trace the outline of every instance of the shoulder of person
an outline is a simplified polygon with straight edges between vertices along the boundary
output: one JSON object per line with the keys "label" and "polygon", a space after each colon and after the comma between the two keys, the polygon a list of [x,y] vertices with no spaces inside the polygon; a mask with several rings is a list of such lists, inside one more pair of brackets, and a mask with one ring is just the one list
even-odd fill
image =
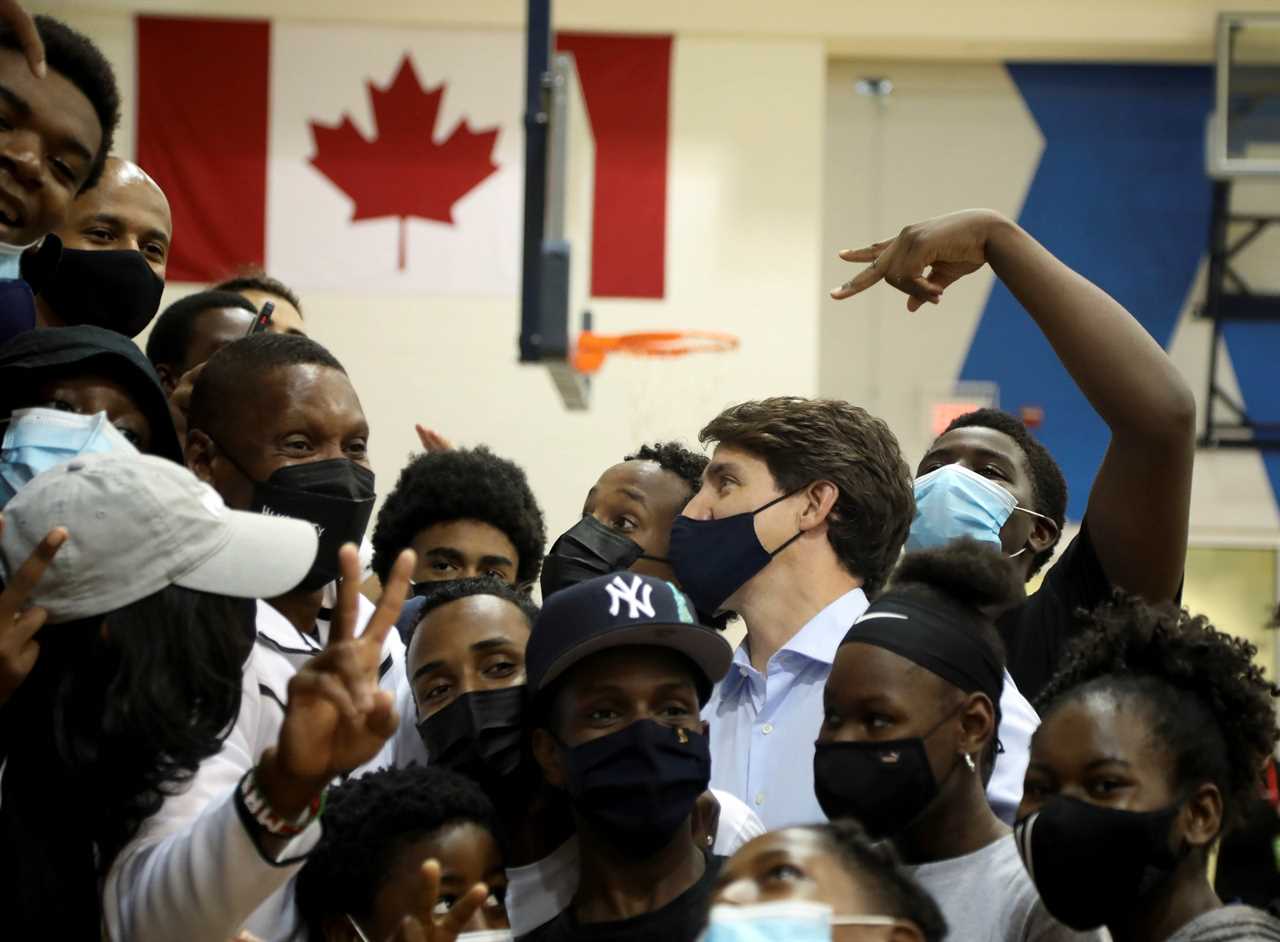
{"label": "shoulder of person", "polygon": [[1224,906],[1203,914],[1184,926],[1169,938],[1168,942],[1280,942],[1280,920],[1264,911],[1242,904]]}

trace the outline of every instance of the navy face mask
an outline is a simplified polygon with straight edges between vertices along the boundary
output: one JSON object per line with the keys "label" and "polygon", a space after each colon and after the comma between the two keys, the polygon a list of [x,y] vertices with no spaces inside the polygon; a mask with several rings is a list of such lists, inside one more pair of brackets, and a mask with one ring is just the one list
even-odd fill
{"label": "navy face mask", "polygon": [[704,735],[681,728],[673,728],[648,719],[638,720],[616,732],[566,749],[568,792],[575,809],[621,847],[642,856],[649,856],[669,843],[681,826],[685,826],[699,796],[708,788],[711,770],[709,743]]}
{"label": "navy face mask", "polygon": [[798,490],[773,499],[755,510],[717,519],[699,520],[679,515],[673,525],[670,538],[670,559],[681,588],[690,596],[699,612],[718,614],[728,598],[768,565],[771,560],[802,535],[800,531],[771,553],[763,547],[755,530],[754,517],[798,492]]}

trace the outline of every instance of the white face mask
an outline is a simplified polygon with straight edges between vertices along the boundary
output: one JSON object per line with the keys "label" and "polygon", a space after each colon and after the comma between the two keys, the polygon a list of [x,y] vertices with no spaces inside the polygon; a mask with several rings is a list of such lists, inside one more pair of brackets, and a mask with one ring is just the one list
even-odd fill
{"label": "white face mask", "polygon": [[884,915],[834,915],[829,905],[806,901],[781,901],[740,906],[718,905],[712,907],[706,929],[700,937],[700,942],[830,942],[833,926],[893,927],[900,921]]}

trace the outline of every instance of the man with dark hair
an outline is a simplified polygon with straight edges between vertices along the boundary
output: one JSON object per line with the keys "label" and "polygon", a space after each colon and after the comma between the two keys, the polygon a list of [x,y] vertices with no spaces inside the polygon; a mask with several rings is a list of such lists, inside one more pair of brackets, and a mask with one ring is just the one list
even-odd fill
{"label": "man with dark hair", "polygon": [[[422,599],[422,607],[406,653],[406,674],[412,679],[413,703],[400,705],[404,717],[417,717],[417,734],[426,750],[420,761],[453,769],[480,783],[499,811],[508,840],[509,916],[517,936],[551,921],[568,906],[578,886],[578,847],[563,793],[548,787],[522,744],[526,723],[526,648],[538,610],[527,595],[492,577],[441,582]],[[699,802],[696,817],[700,842],[726,854],[765,830],[757,818],[734,796],[707,792]]]}
{"label": "man with dark hair", "polygon": [[538,576],[546,541],[543,515],[522,468],[482,446],[472,449],[456,449],[417,456],[404,469],[380,510],[373,535],[373,572],[383,579],[401,550],[412,547],[419,558],[413,581],[419,584],[486,575],[527,588]]}
{"label": "man with dark hair", "polygon": [[161,299],[172,233],[172,218],[166,196],[153,179],[134,162],[109,156],[98,184],[77,196],[64,223],[53,232],[62,245],[55,267],[27,276],[36,294],[37,322],[40,326],[89,324],[114,330],[130,338],[138,335],[155,316]]}
{"label": "man with dark hair", "polygon": [[711,756],[699,710],[729,665],[731,649],[718,632],[695,623],[691,604],[672,584],[649,576],[629,573],[604,576],[567,588],[548,599],[530,635],[526,664],[532,751],[547,784],[565,794],[572,809],[579,848],[579,882],[570,904],[557,918],[524,937],[540,941],[612,939],[693,942],[705,924],[706,906],[722,860],[693,838],[692,815],[711,775]]}
{"label": "man with dark hair", "polygon": [[274,306],[271,321],[267,329],[271,332],[305,334],[300,298],[295,292],[278,280],[260,269],[249,269],[234,277],[213,286],[210,290],[231,292],[240,294],[260,309],[265,302],[270,301]]}
{"label": "man with dark hair", "polygon": [[239,294],[225,291],[202,291],[184,297],[168,306],[156,321],[147,341],[146,352],[167,390],[172,394],[185,374],[204,363],[216,352],[232,342],[245,336],[252,324],[257,310],[251,302]]}
{"label": "man with dark hair", "polygon": [[[194,383],[186,445],[187,466],[220,494],[230,508],[308,520],[319,534],[319,549],[310,571],[297,587],[277,598],[258,601],[255,651],[261,653],[257,679],[263,698],[284,705],[292,676],[312,657],[324,650],[339,611],[332,600],[340,576],[350,577],[340,550],[349,544],[360,545],[376,498],[368,454],[369,428],[358,397],[342,365],[327,349],[302,335],[263,333],[233,341],[210,357]],[[404,645],[394,630],[382,641],[377,683],[394,704],[396,692],[407,685],[404,678]],[[356,592],[347,598],[356,636],[360,636],[375,607]],[[393,570],[388,590],[404,594],[408,584],[393,577],[405,564],[401,560]]]}
{"label": "man with dark hair", "polygon": [[672,524],[700,487],[702,472],[709,459],[673,441],[654,445],[644,445],[621,462],[607,469],[586,494],[581,519],[555,541],[543,564],[541,587],[544,600],[556,591],[600,575],[625,569],[674,580],[675,574],[667,558]]}
{"label": "man with dark hair", "polygon": [[746,402],[726,410],[702,429],[702,441],[717,443],[698,492],[672,527],[669,554],[679,580],[701,612],[737,611],[744,619],[748,634],[725,681],[717,688],[703,714],[711,726],[714,785],[746,801],[770,828],[824,820],[812,792],[813,733],[822,723],[822,688],[841,638],[885,579],[905,540],[912,509],[909,471],[886,424],[859,408],[843,402],[788,397]]}
{"label": "man with dark hair", "polygon": [[[865,411],[842,401],[774,398],[732,406],[705,427],[702,440],[717,443],[701,489],[672,529],[671,556],[680,582],[702,611],[737,611],[745,620],[747,635],[724,682],[720,684],[703,714],[711,725],[715,785],[745,800],[770,828],[825,820],[813,792],[813,737],[823,721],[822,691],[845,633],[884,584],[902,549],[913,511],[910,473],[888,426]],[[997,761],[989,792],[993,805],[1008,818],[1016,808],[1035,713],[1011,682],[1005,685],[1001,739],[1009,754]]]}
{"label": "man with dark hair", "polygon": [[29,286],[20,277],[23,252],[64,223],[75,196],[97,183],[119,119],[119,98],[113,71],[104,56],[89,39],[49,16],[36,16],[33,22],[45,49],[48,75],[37,79],[26,58],[23,33],[8,21],[0,21],[0,163],[6,170],[6,183],[0,183],[0,342],[35,325],[35,306]]}
{"label": "man with dark hair", "polygon": [[[974,210],[947,215],[907,227],[896,239],[840,254],[845,260],[872,264],[831,294],[849,298],[882,279],[909,295],[908,309],[939,301],[946,286],[988,264],[1041,329],[1069,374],[1111,431],[1110,443],[1092,484],[1080,532],[1049,571],[1040,590],[1001,614],[997,622],[1009,654],[1009,671],[1024,693],[1035,698],[1053,673],[1078,625],[1076,611],[1096,607],[1118,587],[1155,602],[1176,599],[1183,579],[1195,443],[1195,403],[1190,390],[1160,346],[1116,300],[1062,263],[1015,223],[992,210]],[[1066,509],[1066,484],[1053,459],[1015,417],[993,409],[960,416],[931,446],[919,465],[915,491],[917,509],[907,546],[924,549],[966,535],[999,546],[1026,581],[1048,562],[1060,537]]]}

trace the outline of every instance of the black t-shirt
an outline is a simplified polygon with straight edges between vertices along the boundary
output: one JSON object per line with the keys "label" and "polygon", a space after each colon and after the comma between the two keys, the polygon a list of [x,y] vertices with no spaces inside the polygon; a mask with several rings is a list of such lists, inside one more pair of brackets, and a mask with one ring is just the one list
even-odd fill
{"label": "black t-shirt", "polygon": [[1033,703],[1059,665],[1066,645],[1080,631],[1076,615],[1080,609],[1091,610],[1111,596],[1112,587],[1096,555],[1085,519],[1077,535],[1048,571],[1039,590],[997,619],[997,627],[1007,650],[1009,672],[1021,693]]}
{"label": "black t-shirt", "polygon": [[652,942],[694,942],[705,927],[710,898],[717,876],[726,858],[708,856],[704,875],[686,891],[658,910],[623,921],[601,923],[579,924],[570,908],[550,922],[520,938],[519,942]]}

